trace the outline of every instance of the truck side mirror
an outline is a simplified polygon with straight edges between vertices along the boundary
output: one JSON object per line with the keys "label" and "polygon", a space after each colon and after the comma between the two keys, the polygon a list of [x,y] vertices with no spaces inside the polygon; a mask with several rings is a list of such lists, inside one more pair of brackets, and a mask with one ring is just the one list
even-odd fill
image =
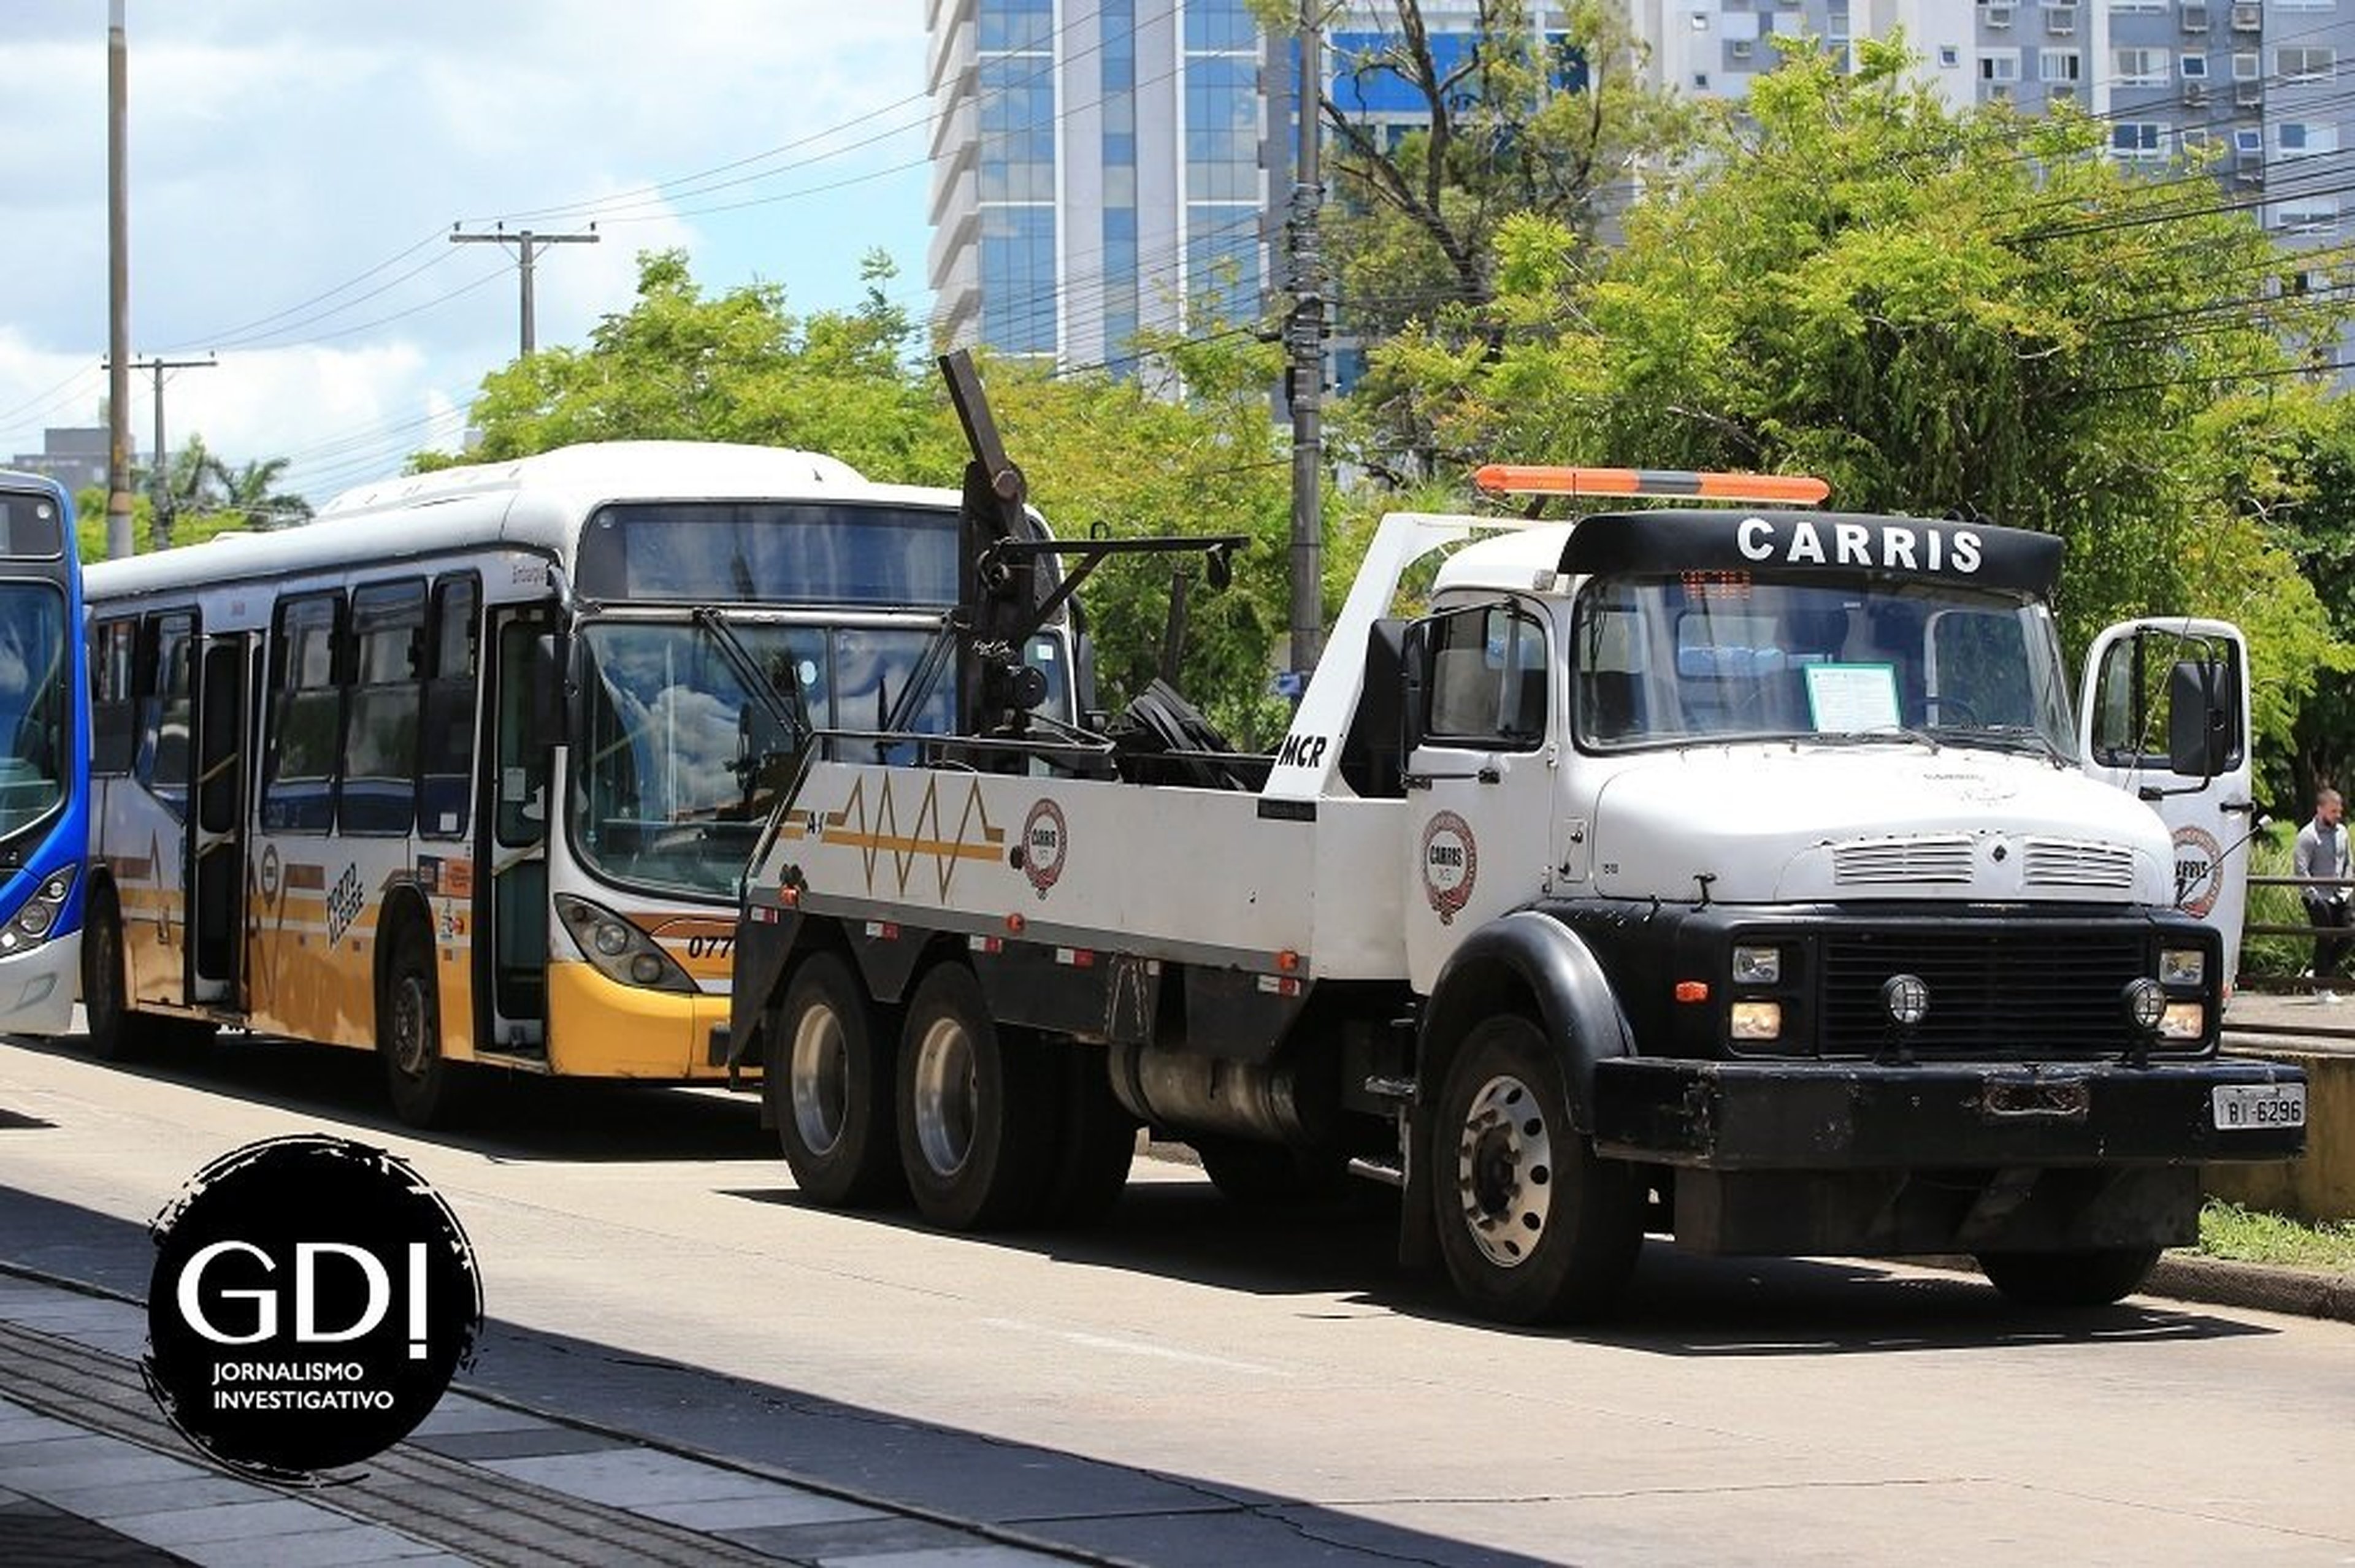
{"label": "truck side mirror", "polygon": [[1410,759],[1423,741],[1427,727],[1430,655],[1430,622],[1417,622],[1405,627],[1401,638],[1398,678],[1400,687],[1400,744],[1401,760]]}
{"label": "truck side mirror", "polygon": [[2169,675],[2169,740],[2170,770],[2179,775],[2207,779],[2222,773],[2230,763],[2232,741],[2232,712],[2222,687],[2222,667],[2213,660],[2187,659],[2174,662]]}
{"label": "truck side mirror", "polygon": [[571,638],[551,633],[538,635],[533,641],[527,673],[529,702],[526,731],[527,743],[535,748],[550,748],[567,743],[567,692],[573,687]]}

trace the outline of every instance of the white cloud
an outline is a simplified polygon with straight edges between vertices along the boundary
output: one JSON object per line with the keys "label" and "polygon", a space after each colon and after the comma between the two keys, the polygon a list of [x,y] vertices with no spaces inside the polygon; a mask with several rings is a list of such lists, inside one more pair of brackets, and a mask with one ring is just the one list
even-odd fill
{"label": "white cloud", "polygon": [[[700,284],[716,292],[759,277],[782,283],[797,310],[846,305],[858,298],[858,258],[879,244],[894,253],[911,295],[922,283],[926,178],[920,165],[926,149],[921,0],[850,6],[752,0],[542,0],[524,4],[410,0],[400,5],[321,5],[314,0],[220,0],[170,5],[133,2],[129,11],[133,353],[221,353],[221,369],[186,373],[173,387],[169,419],[238,462],[337,443],[365,456],[368,432],[460,402],[515,349],[518,294],[512,261],[491,247],[448,244],[453,221],[571,231],[596,219],[601,243],[549,248],[535,273],[539,344],[578,343],[602,315],[628,308],[641,250],[684,247]],[[0,447],[32,450],[42,424],[91,419],[97,398],[84,395],[69,410],[12,412],[106,351],[104,8],[80,6],[83,27],[60,27],[56,7],[0,5],[13,91],[0,97],[0,218],[11,238],[10,284],[0,295]],[[857,182],[823,194],[775,198],[848,178]]]}

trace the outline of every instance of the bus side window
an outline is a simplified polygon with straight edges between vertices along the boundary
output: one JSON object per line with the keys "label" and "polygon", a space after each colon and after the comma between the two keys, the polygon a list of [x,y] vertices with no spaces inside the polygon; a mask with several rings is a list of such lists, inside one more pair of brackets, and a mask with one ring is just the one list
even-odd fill
{"label": "bus side window", "polygon": [[92,727],[93,731],[92,772],[117,777],[130,773],[139,731],[133,680],[138,626],[134,619],[126,618],[101,622],[97,625],[94,638]]}
{"label": "bus side window", "polygon": [[185,819],[187,799],[190,707],[190,662],[195,624],[192,613],[150,614],[143,627],[134,672],[138,727],[133,772],[175,816]]}
{"label": "bus side window", "polygon": [[479,586],[472,575],[443,577],[435,586],[428,638],[430,667],[426,673],[422,714],[418,830],[422,837],[463,838],[468,831],[479,666]]}
{"label": "bus side window", "polygon": [[281,601],[275,619],[271,652],[270,742],[262,795],[262,826],[271,829],[325,833],[334,827],[344,699],[336,655],[336,627],[341,618],[341,593],[324,593]]}
{"label": "bus side window", "polygon": [[341,822],[345,831],[364,834],[407,834],[414,824],[418,784],[419,731],[424,657],[425,593],[421,581],[363,585],[353,595],[350,716],[343,750]]}

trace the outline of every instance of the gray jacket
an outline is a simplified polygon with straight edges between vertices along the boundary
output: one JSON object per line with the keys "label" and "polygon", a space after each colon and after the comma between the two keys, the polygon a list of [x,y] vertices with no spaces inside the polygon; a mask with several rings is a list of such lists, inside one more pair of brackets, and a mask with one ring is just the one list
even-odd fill
{"label": "gray jacket", "polygon": [[[2311,819],[2297,835],[2293,852],[2292,875],[2299,878],[2344,879],[2350,876],[2350,835],[2345,824],[2328,829]],[[2309,905],[2347,901],[2350,890],[2344,888],[2307,888],[2300,889],[2301,895]]]}

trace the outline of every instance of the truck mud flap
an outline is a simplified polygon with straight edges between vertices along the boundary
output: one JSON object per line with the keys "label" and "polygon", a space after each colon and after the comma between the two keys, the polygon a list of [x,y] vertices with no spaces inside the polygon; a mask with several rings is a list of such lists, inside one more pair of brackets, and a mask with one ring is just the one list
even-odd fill
{"label": "truck mud flap", "polygon": [[1721,1171],[2145,1165],[2285,1158],[2303,1152],[2304,1126],[2217,1127],[2214,1092],[2218,1087],[2303,1083],[2301,1070],[2258,1061],[2214,1060],[2137,1069],[2119,1064],[1723,1062],[1621,1058],[1598,1062],[1595,1073],[1596,1143],[1605,1156]]}

